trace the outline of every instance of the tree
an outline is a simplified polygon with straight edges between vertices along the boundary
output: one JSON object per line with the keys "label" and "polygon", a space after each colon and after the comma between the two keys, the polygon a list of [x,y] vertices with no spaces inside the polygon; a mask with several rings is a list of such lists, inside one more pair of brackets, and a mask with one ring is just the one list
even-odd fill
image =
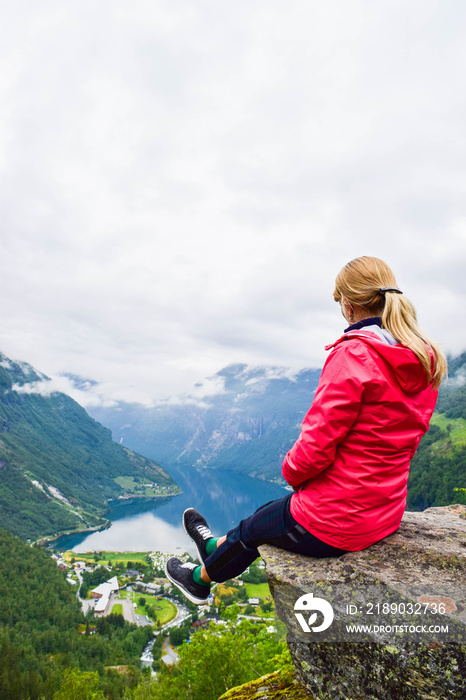
{"label": "tree", "polygon": [[187,633],[183,627],[175,627],[171,628],[169,633],[170,643],[174,645],[174,646],[178,646],[182,644],[187,638]]}
{"label": "tree", "polygon": [[239,601],[246,601],[248,600],[248,596],[247,591],[245,586],[243,584],[243,586],[239,588],[238,595],[238,597],[237,595]]}
{"label": "tree", "polygon": [[[74,689],[79,697],[83,676],[69,676],[68,669],[73,668],[85,672],[98,673],[98,688],[110,699],[122,698],[125,687],[136,684],[139,676],[139,661],[143,650],[152,635],[152,626],[140,627],[125,622],[122,616],[113,614],[96,619],[92,610],[89,619],[83,616],[75,592],[66,581],[63,574],[46,550],[30,547],[6,531],[0,529],[0,685],[0,698],[9,700],[42,699],[52,700],[55,691],[58,699],[73,697]],[[110,668],[117,665],[135,668],[135,675],[117,673]],[[84,676],[91,691],[82,698],[92,698],[93,680],[97,676]],[[99,692],[95,697],[102,698]]]}
{"label": "tree", "polygon": [[77,669],[67,669],[64,673],[62,683],[59,690],[53,694],[53,700],[106,700],[102,691],[98,690],[99,680],[99,674],[96,672],[83,672]]}
{"label": "tree", "polygon": [[249,571],[242,574],[241,579],[242,580],[247,583],[251,583],[255,584],[262,583],[267,581],[267,577],[265,571],[254,564],[250,564]]}
{"label": "tree", "polygon": [[179,663],[175,666],[160,668],[158,678],[149,682],[145,681],[131,695],[132,700],[179,700],[184,697],[193,700],[215,700],[227,690],[291,663],[287,649],[283,642],[277,642],[273,635],[262,632],[253,635],[250,621],[243,621],[233,629],[226,632],[220,625],[211,625],[209,629],[196,631],[192,636],[189,644],[182,644],[179,648]]}

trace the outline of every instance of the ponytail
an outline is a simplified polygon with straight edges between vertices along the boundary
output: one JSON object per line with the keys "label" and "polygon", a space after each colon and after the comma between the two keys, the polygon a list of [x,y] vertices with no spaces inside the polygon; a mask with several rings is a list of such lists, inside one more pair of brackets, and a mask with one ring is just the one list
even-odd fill
{"label": "ponytail", "polygon": [[[447,364],[443,353],[438,345],[424,335],[418,326],[415,308],[408,298],[395,294],[386,294],[384,309],[382,315],[382,326],[388,330],[398,342],[412,350],[422,364],[427,375],[431,377],[434,389],[438,389],[443,377],[447,370]],[[432,350],[433,358],[432,358],[428,348]]]}
{"label": "ponytail", "polygon": [[441,348],[422,333],[418,325],[415,308],[411,301],[402,294],[398,288],[393,272],[385,262],[377,258],[364,256],[351,261],[341,270],[336,279],[334,295],[334,299],[339,302],[344,295],[351,303],[364,307],[370,315],[382,317],[382,324],[400,344],[411,349],[417,357],[431,381],[434,389],[438,389],[447,370],[447,363]]}

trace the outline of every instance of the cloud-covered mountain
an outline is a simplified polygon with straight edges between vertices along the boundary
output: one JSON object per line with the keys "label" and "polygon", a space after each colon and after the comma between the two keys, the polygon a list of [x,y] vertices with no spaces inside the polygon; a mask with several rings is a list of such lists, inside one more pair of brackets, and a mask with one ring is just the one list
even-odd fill
{"label": "cloud-covered mountain", "polygon": [[167,467],[171,464],[181,464],[231,470],[270,480],[281,480],[281,460],[297,438],[304,415],[311,404],[321,370],[302,370],[297,373],[282,367],[251,367],[244,364],[236,364],[226,367],[201,384],[196,385],[194,392],[169,400],[150,409],[136,404],[119,404],[113,407],[92,407],[88,409],[92,416],[111,429],[115,440],[159,461]]}

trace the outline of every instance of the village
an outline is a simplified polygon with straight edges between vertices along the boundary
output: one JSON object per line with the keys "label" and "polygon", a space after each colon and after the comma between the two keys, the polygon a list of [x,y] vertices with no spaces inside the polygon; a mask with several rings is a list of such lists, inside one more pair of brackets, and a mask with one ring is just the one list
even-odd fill
{"label": "village", "polygon": [[[166,577],[164,572],[165,562],[172,554],[159,552],[139,553],[95,552],[77,555],[73,552],[51,554],[59,567],[63,570],[70,585],[76,588],[76,594],[84,613],[93,617],[102,617],[112,614],[121,614],[126,621],[141,626],[151,625],[157,631],[187,615],[180,615],[181,609],[186,607],[186,601]],[[263,562],[259,560],[248,569],[240,578],[215,586],[205,606],[194,606],[196,619],[216,619],[221,608],[238,602],[242,614],[256,618],[270,617],[273,607],[265,575]],[[177,555],[184,561],[191,560],[187,553]]]}

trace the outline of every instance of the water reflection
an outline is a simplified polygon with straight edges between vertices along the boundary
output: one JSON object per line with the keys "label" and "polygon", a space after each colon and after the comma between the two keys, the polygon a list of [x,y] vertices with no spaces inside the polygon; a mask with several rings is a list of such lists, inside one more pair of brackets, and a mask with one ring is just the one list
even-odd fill
{"label": "water reflection", "polygon": [[179,548],[196,556],[196,551],[181,525],[181,517],[184,510],[192,506],[198,509],[206,517],[215,537],[224,534],[241,519],[249,515],[263,503],[283,496],[285,492],[282,487],[235,473],[184,467],[173,467],[167,469],[183,490],[181,495],[168,499],[144,502],[118,502],[113,504],[106,516],[112,521],[111,527],[105,531],[88,534],[65,536],[56,541],[55,546],[80,552],[100,550],[115,551],[144,551],[153,550],[172,552]]}

